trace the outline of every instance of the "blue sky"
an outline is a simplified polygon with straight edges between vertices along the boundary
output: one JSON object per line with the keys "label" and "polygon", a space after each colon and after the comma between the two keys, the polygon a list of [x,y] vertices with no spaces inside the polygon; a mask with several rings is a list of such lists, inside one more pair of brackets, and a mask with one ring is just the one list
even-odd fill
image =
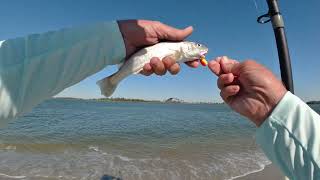
{"label": "blue sky", "polygon": [[[182,28],[189,25],[193,26],[195,30],[189,40],[203,43],[209,47],[208,59],[223,55],[227,55],[241,61],[249,58],[254,59],[268,67],[279,76],[278,58],[271,24],[261,25],[256,23],[257,16],[264,14],[267,10],[265,0],[256,0],[257,7],[254,0],[199,0],[195,1],[175,0],[163,0],[159,1],[143,0],[138,1],[128,0],[90,0],[84,1],[58,0],[54,1],[48,0],[30,0],[26,1],[12,0],[1,0],[0,23],[1,21],[0,39],[7,39],[26,35],[32,33],[39,33],[66,27],[74,26],[102,21],[110,21],[118,19],[143,19],[158,20],[170,25]],[[320,99],[320,70],[320,60],[319,56],[320,46],[320,23],[319,18],[320,0],[303,1],[299,0],[279,0],[280,7],[284,16],[292,62],[296,94],[305,100]],[[170,97],[177,97],[189,101],[221,101],[216,84],[216,77],[211,74],[207,68],[190,69],[183,64],[180,75],[174,76],[167,75],[163,77],[145,77],[137,75],[124,80],[115,92],[114,97],[123,97],[153,99],[164,99]],[[95,83],[99,79],[112,73],[117,69],[113,67],[107,67],[102,71],[90,77],[76,85],[62,92],[58,96],[89,98],[101,97],[99,90]]]}

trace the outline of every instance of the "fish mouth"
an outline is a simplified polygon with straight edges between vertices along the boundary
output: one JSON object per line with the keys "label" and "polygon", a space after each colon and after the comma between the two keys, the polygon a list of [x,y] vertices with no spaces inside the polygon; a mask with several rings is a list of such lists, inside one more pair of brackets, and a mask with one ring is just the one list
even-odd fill
{"label": "fish mouth", "polygon": [[203,51],[199,53],[199,55],[201,58],[205,58],[205,56],[207,53],[207,51]]}

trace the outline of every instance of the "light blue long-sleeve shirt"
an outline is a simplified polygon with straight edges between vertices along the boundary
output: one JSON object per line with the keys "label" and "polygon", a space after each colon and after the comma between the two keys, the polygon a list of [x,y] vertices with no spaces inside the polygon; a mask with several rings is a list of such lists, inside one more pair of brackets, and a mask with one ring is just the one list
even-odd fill
{"label": "light blue long-sleeve shirt", "polygon": [[296,180],[316,180],[320,179],[320,116],[310,108],[310,107],[297,97],[289,92],[287,92],[272,113],[258,129],[256,135],[257,142],[271,161],[278,166],[289,179]]}
{"label": "light blue long-sleeve shirt", "polygon": [[64,29],[41,34],[30,35],[25,37],[0,41],[0,125],[4,125],[10,120],[29,111],[36,105],[48,98],[52,97],[66,88],[75,84],[89,76],[99,71],[108,65],[118,64],[125,59],[125,48],[121,33],[116,22],[109,23],[99,23],[92,25]]}

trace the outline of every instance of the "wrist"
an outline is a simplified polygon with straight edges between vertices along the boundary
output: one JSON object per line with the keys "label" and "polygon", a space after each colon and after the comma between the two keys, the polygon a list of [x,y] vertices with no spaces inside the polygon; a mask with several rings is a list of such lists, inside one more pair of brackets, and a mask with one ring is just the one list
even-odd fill
{"label": "wrist", "polygon": [[264,122],[272,113],[275,108],[284,96],[285,95],[287,91],[283,85],[282,87],[274,91],[275,92],[274,95],[267,98],[261,107],[262,108],[258,108],[258,110],[256,114],[257,115],[250,119],[255,123],[257,127],[260,127]]}
{"label": "wrist", "polygon": [[[118,20],[117,23],[122,36],[126,51],[126,57],[128,58],[134,51],[134,47],[131,43],[126,36],[126,34],[131,33],[126,31],[130,31],[130,27],[129,29],[128,24],[134,23],[134,20]],[[132,34],[133,36],[135,35],[133,34]]]}

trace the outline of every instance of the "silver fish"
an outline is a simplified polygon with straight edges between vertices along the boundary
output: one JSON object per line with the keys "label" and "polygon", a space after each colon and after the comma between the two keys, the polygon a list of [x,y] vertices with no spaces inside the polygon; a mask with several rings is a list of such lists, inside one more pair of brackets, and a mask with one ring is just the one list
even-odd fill
{"label": "silver fish", "polygon": [[120,81],[132,74],[136,74],[140,72],[145,64],[150,62],[151,57],[157,57],[161,59],[167,56],[171,56],[176,62],[181,63],[185,62],[199,59],[204,57],[204,55],[208,52],[208,48],[206,46],[197,43],[184,41],[185,42],[162,42],[142,49],[133,55],[121,66],[117,72],[109,76],[98,81],[97,83],[101,90],[101,94],[107,97],[111,96],[115,90]]}

